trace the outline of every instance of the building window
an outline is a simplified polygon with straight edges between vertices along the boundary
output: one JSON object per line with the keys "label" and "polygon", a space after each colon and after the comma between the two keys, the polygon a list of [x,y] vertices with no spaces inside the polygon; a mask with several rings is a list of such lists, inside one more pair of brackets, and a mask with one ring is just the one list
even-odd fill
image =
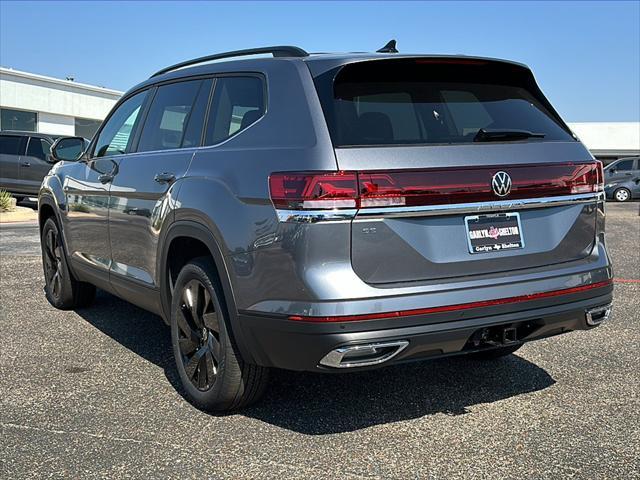
{"label": "building window", "polygon": [[103,121],[97,120],[81,118],[75,117],[75,135],[91,140],[93,136]]}
{"label": "building window", "polygon": [[0,108],[0,130],[22,131],[35,132],[37,131],[37,113],[25,111],[4,108]]}

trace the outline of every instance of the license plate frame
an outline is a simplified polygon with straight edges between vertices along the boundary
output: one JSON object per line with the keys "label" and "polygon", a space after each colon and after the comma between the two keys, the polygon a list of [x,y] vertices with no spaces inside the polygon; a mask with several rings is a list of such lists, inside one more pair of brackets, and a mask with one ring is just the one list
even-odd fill
{"label": "license plate frame", "polygon": [[[505,213],[471,215],[464,218],[468,250],[470,254],[494,253],[499,252],[523,249],[525,245],[520,216],[519,212],[503,212]],[[513,234],[513,227],[517,227],[517,232]],[[504,228],[510,229],[505,232]],[[500,237],[506,237],[501,240]]]}

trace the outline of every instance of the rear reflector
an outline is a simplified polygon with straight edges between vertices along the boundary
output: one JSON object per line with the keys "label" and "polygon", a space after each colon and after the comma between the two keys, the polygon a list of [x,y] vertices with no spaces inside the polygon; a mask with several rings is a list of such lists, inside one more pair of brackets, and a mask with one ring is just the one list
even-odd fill
{"label": "rear reflector", "polygon": [[558,290],[537,293],[526,295],[452,305],[410,310],[357,315],[333,316],[303,316],[293,315],[288,317],[289,320],[295,321],[318,322],[338,322],[370,320],[402,317],[440,313],[465,310],[477,308],[516,303],[530,301],[545,298],[561,296],[614,285],[612,279],[587,285]]}
{"label": "rear reflector", "polygon": [[[560,163],[525,165],[462,167],[418,170],[320,173],[306,172],[299,173],[289,172],[272,174],[269,179],[271,197],[275,208],[296,210],[317,209],[369,208],[453,204],[549,197],[598,192],[603,190],[602,163],[595,161],[586,163]],[[502,171],[507,173],[511,180],[510,189],[507,194],[500,196],[493,190],[492,181],[495,174]]]}

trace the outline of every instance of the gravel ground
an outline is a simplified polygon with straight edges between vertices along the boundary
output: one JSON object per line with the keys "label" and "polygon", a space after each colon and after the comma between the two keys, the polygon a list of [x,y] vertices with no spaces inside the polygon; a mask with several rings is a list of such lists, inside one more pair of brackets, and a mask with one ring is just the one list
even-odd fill
{"label": "gravel ground", "polygon": [[181,397],[169,347],[168,330],[156,317],[102,292],[92,308],[63,313],[49,306],[40,290],[43,283],[36,226],[0,225],[0,478],[49,477],[376,478],[640,478],[640,283],[621,280],[640,280],[640,221],[637,204],[608,206],[608,240],[616,271],[615,310],[609,323],[591,332],[578,332],[528,344],[511,357],[487,364],[463,358],[444,359],[343,376],[331,376],[275,371],[264,401],[240,414],[217,416],[198,411]]}

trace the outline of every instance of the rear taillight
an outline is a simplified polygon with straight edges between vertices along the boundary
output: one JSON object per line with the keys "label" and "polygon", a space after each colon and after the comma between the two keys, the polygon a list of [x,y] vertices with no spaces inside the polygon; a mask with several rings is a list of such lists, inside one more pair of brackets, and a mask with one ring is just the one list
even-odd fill
{"label": "rear taillight", "polygon": [[[603,190],[602,164],[598,162],[585,163],[575,163],[472,167],[462,168],[444,168],[419,170],[321,173],[305,172],[298,173],[290,172],[272,174],[269,179],[271,199],[277,209],[304,210],[414,206],[441,205],[550,197],[597,192]],[[493,190],[492,181],[497,172],[506,172],[510,179],[510,191],[504,195],[499,195]]]}
{"label": "rear taillight", "polygon": [[269,179],[270,195],[275,208],[289,209],[294,210],[356,208],[358,196],[357,185],[357,174],[353,172],[319,173],[291,173],[273,173]]}
{"label": "rear taillight", "polygon": [[597,169],[597,176],[598,180],[597,191],[599,192],[604,191],[604,176],[603,163],[599,160],[596,161]]}
{"label": "rear taillight", "polygon": [[581,165],[577,165],[572,176],[566,180],[571,194],[592,193],[597,192],[603,189],[603,185],[601,189],[602,170],[600,161],[588,164]]}

